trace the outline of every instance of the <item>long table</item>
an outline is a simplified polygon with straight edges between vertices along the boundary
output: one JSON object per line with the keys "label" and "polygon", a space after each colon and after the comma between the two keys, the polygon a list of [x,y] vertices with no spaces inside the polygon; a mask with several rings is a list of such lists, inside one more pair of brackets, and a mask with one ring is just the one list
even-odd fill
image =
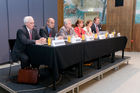
{"label": "long table", "polygon": [[[122,50],[122,59],[124,56],[124,50],[127,42],[127,38],[125,36],[121,36],[121,37],[108,38],[106,39],[90,41],[83,41],[79,43],[66,43],[66,45],[62,46],[52,47],[54,46],[42,45],[33,45],[27,46],[27,51],[29,55],[31,63],[31,64],[46,65],[47,65],[52,74],[52,75],[54,82],[53,81],[54,87],[53,87],[55,90],[55,81],[58,79],[60,71],[63,69],[67,68],[75,64],[78,64],[78,76],[81,77],[82,77],[82,67],[84,62],[89,61],[96,58],[101,58],[106,55],[111,54],[112,56],[112,62],[114,62],[115,52]],[[98,70],[99,69],[101,68],[100,61],[101,60],[99,60],[97,66]]]}

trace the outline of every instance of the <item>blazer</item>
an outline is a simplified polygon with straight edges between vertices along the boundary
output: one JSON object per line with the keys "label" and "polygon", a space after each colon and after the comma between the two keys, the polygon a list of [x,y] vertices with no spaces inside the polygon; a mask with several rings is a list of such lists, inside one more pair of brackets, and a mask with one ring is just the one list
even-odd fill
{"label": "blazer", "polygon": [[70,32],[68,32],[65,26],[62,26],[59,31],[58,36],[63,36],[65,39],[67,36],[68,35],[75,35],[74,28],[72,28],[68,31]]}
{"label": "blazer", "polygon": [[29,33],[25,25],[20,29],[18,29],[16,37],[15,45],[14,45],[12,53],[13,56],[12,57],[13,60],[16,59],[16,55],[17,55],[22,52],[25,52],[27,45],[34,44],[35,44],[35,40],[38,40],[40,38],[39,34],[38,34],[36,29],[33,29],[32,32],[32,40],[30,40]]}
{"label": "blazer", "polygon": [[46,38],[50,37],[48,36],[51,35],[51,37],[55,37],[56,33],[56,29],[54,28],[53,27],[50,31],[50,33],[48,33],[48,29],[45,29],[48,27],[46,26],[42,28],[41,28],[39,32],[40,36]]}
{"label": "blazer", "polygon": [[77,27],[75,27],[74,29],[75,33],[79,36],[78,37],[82,38],[82,34],[85,34],[85,30],[84,32],[83,28],[81,28],[82,33],[80,33],[80,29]]}
{"label": "blazer", "polygon": [[[96,33],[96,29],[94,23],[93,24],[91,27],[92,32]],[[101,25],[100,24],[98,25],[99,31],[102,31]]]}

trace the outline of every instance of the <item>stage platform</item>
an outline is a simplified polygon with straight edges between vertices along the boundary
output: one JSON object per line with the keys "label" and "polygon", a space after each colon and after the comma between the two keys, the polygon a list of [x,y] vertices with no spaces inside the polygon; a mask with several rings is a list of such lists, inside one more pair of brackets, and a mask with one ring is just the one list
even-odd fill
{"label": "stage platform", "polygon": [[12,68],[12,72],[11,77],[9,80],[8,74],[9,68],[0,69],[0,86],[11,93],[65,93],[70,91],[74,93],[79,93],[79,87],[89,81],[94,80],[92,79],[101,80],[103,78],[105,73],[113,69],[115,70],[119,70],[119,66],[122,64],[128,64],[130,59],[130,57],[125,56],[122,60],[122,57],[121,56],[117,56],[116,54],[115,58],[115,62],[113,63],[111,63],[109,58],[106,58],[102,59],[102,68],[98,70],[94,68],[94,63],[93,61],[93,66],[83,66],[83,77],[79,78],[77,78],[77,72],[74,68],[74,70],[65,70],[64,73],[62,73],[58,81],[56,87],[56,91],[52,90],[52,86],[51,85],[52,79],[48,77],[50,73],[45,69],[42,69],[40,70],[41,74],[40,80],[38,84],[34,85],[24,84],[20,84],[16,82],[17,74],[19,68],[20,68],[19,64],[18,66],[13,66]]}

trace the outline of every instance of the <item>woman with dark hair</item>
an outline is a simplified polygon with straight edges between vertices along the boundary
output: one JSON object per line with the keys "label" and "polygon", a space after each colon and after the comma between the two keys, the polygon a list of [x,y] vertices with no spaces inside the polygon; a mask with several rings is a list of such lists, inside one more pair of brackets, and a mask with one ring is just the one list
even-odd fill
{"label": "woman with dark hair", "polygon": [[74,32],[75,30],[75,32],[78,36],[78,37],[82,38],[82,34],[85,34],[85,31],[83,29],[83,20],[79,19],[78,19],[75,25]]}

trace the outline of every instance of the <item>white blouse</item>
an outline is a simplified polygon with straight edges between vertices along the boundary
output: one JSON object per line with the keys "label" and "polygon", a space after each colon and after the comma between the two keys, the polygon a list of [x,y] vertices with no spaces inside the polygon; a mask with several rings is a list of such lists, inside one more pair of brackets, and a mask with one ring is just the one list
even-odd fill
{"label": "white blouse", "polygon": [[90,34],[92,32],[90,27],[88,32],[87,27],[85,27],[83,28],[86,33],[86,34]]}

